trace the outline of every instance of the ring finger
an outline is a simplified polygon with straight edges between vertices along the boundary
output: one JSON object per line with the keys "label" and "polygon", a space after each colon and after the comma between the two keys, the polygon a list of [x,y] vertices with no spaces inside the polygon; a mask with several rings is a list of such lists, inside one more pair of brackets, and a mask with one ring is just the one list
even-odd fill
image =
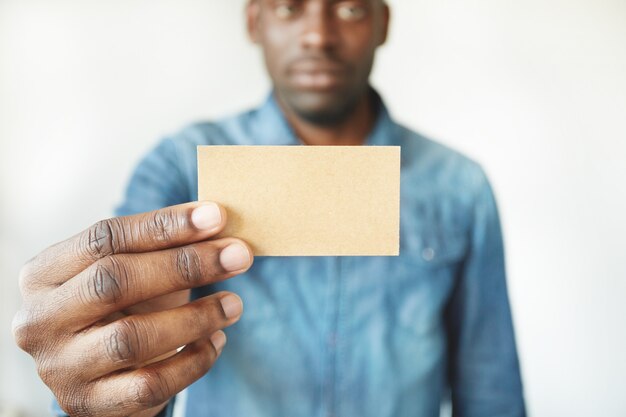
{"label": "ring finger", "polygon": [[81,345],[67,351],[91,352],[88,356],[78,361],[74,360],[77,370],[88,375],[84,375],[85,380],[92,380],[115,371],[139,365],[200,339],[205,338],[217,331],[233,324],[240,318],[243,308],[241,299],[233,293],[221,292],[173,309],[146,314],[132,315],[89,331],[77,343]]}

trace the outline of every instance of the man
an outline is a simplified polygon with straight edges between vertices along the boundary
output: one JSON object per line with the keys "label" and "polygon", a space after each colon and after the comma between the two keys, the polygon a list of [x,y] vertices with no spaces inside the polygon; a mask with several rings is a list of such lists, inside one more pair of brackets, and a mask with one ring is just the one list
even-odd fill
{"label": "man", "polygon": [[[448,394],[456,416],[523,416],[525,412],[506,288],[500,227],[492,191],[478,164],[393,122],[368,80],[377,47],[385,42],[390,11],[382,0],[251,0],[247,6],[247,26],[252,40],[261,46],[275,91],[261,108],[219,122],[194,125],[158,145],[138,166],[116,218],[103,221],[79,234],[46,250],[26,264],[19,279],[26,303],[14,320],[14,334],[19,345],[34,357],[42,380],[52,389],[62,409],[72,416],[171,416],[174,396],[188,386],[187,416],[380,416],[437,416]],[[196,146],[207,144],[250,145],[397,145],[402,147],[401,246],[400,257],[326,257],[264,258],[253,261],[250,248],[237,238],[214,238],[228,220],[225,210],[213,202],[187,203],[197,199]],[[239,321],[228,330],[228,345],[223,329]]]}

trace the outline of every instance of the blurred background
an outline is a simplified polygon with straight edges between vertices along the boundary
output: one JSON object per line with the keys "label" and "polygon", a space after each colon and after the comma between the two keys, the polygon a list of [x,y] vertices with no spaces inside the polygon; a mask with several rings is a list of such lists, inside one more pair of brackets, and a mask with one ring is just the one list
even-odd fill
{"label": "blurred background", "polygon": [[[398,120],[479,160],[490,175],[499,200],[506,238],[509,284],[529,412],[532,417],[626,416],[626,255],[626,2],[622,0],[409,0],[394,0],[390,40],[378,55],[373,80]],[[135,162],[160,138],[193,121],[216,118],[253,106],[265,98],[269,87],[258,51],[246,41],[243,22],[244,0],[0,0],[0,410],[18,410],[25,416],[45,416],[51,395],[38,379],[31,359],[13,345],[10,320],[21,303],[16,280],[21,264],[51,243],[61,240],[112,214]]]}

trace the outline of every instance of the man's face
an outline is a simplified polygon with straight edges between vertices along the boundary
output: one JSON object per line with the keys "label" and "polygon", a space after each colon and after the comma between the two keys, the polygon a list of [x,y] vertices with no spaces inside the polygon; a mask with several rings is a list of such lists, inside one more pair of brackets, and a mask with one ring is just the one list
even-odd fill
{"label": "man's face", "polygon": [[369,75],[372,68],[375,51],[386,39],[389,16],[388,8],[382,0],[251,0],[247,9],[248,28],[251,38],[262,47],[267,68],[280,101],[299,116],[315,124],[332,124],[343,120],[354,108],[367,91]]}

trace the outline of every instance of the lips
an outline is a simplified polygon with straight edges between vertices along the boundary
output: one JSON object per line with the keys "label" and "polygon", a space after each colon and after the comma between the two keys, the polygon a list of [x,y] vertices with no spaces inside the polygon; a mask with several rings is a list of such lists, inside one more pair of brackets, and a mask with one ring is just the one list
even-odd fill
{"label": "lips", "polygon": [[295,87],[307,90],[331,90],[337,87],[344,82],[347,73],[345,67],[339,63],[327,60],[315,59],[306,59],[297,61],[289,67],[288,74]]}

